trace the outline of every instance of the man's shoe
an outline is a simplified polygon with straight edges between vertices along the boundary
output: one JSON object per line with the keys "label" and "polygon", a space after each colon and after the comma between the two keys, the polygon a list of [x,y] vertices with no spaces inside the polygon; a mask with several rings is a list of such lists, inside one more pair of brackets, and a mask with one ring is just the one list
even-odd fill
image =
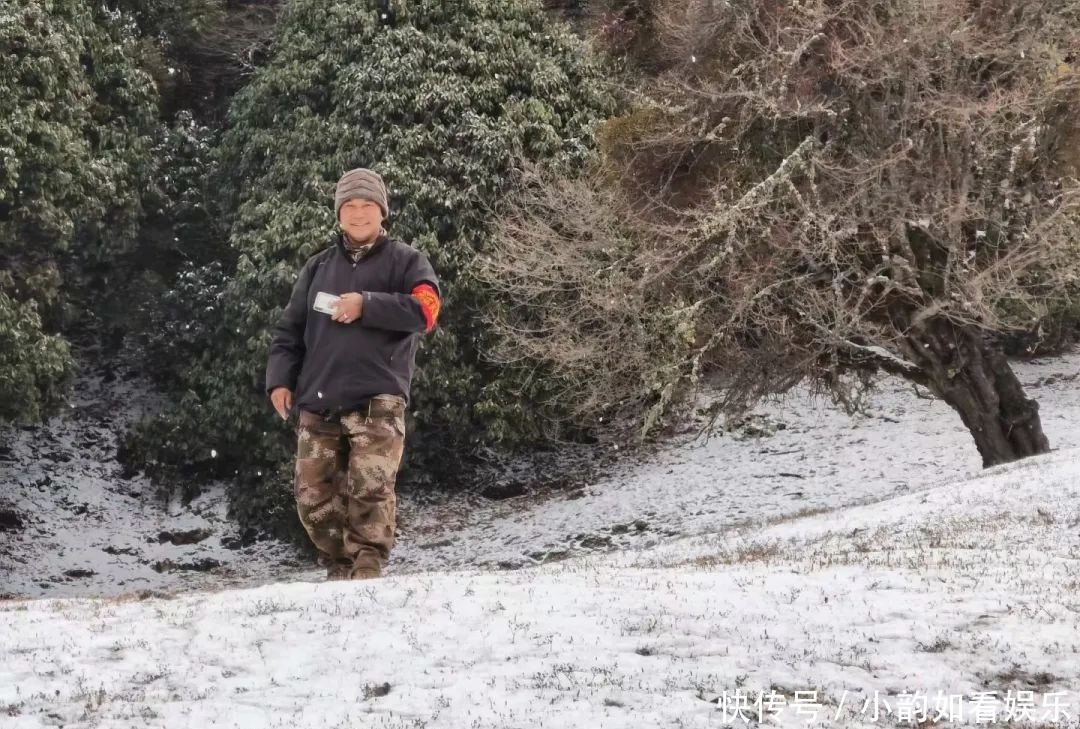
{"label": "man's shoe", "polygon": [[355,568],[350,571],[348,578],[352,580],[363,579],[372,579],[381,577],[381,569],[364,566],[365,567]]}
{"label": "man's shoe", "polygon": [[377,557],[362,552],[353,562],[349,571],[349,579],[366,579],[377,578],[381,576],[381,563]]}

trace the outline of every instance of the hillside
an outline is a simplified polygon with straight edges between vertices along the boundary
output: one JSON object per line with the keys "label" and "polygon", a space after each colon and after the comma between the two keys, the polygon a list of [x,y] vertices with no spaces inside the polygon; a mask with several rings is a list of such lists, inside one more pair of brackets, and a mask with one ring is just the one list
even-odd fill
{"label": "hillside", "polygon": [[[388,569],[390,574],[477,566],[492,569],[518,568],[590,553],[658,545],[674,538],[721,532],[736,526],[876,501],[937,486],[980,472],[978,455],[960,421],[941,401],[912,397],[909,384],[884,379],[864,415],[850,416],[803,391],[757,409],[741,429],[704,439],[691,429],[650,453],[623,459],[611,474],[562,490],[526,488],[521,496],[493,500],[470,484],[453,496],[401,493],[399,542]],[[161,500],[144,477],[125,474],[113,460],[116,437],[128,419],[157,404],[140,386],[137,372],[123,369],[112,375],[88,367],[80,378],[69,412],[40,427],[9,431],[9,449],[0,456],[0,477],[9,485],[0,496],[0,510],[14,515],[20,527],[0,532],[0,595],[53,597],[111,596],[139,590],[169,591],[226,586],[249,587],[272,581],[319,580],[322,573],[306,568],[295,549],[274,541],[251,542],[228,518],[224,485],[206,484],[200,497],[189,504]],[[1058,449],[1080,448],[1080,393],[1075,386],[1080,354],[1017,364],[1025,386],[1040,399],[1046,431]]]}
{"label": "hillside", "polygon": [[[1070,450],[871,504],[677,541],[651,548],[569,559],[530,569],[493,572],[475,568],[396,575],[372,583],[272,584],[250,589],[193,592],[171,598],[9,601],[0,605],[4,641],[0,663],[0,707],[6,707],[5,726],[238,726],[519,727],[540,725],[605,727],[718,726],[723,693],[775,691],[773,709],[781,726],[805,725],[792,700],[818,705],[818,725],[895,724],[903,709],[902,692],[922,692],[934,717],[954,695],[963,695],[952,720],[969,724],[1005,717],[1007,692],[1040,723],[1074,724],[1080,671],[1075,642],[1080,604],[1080,451]],[[871,720],[876,692],[879,717]]]}

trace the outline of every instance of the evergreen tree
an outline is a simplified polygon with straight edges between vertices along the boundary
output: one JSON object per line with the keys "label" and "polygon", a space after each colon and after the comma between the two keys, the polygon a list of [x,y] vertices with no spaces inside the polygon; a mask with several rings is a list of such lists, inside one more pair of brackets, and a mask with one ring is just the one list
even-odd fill
{"label": "evergreen tree", "polygon": [[80,0],[7,0],[0,21],[0,95],[6,101],[0,108],[0,270],[0,393],[4,394],[0,417],[39,420],[58,404],[73,371],[67,345],[57,335],[66,325],[79,322],[82,306],[77,299],[91,297],[79,278],[86,269],[106,268],[111,259],[133,246],[141,213],[141,195],[153,168],[151,150],[156,126],[157,92],[152,79],[141,66],[142,50],[134,27],[126,16]]}
{"label": "evergreen tree", "polygon": [[336,227],[331,202],[335,182],[343,171],[360,165],[379,169],[389,185],[393,215],[387,224],[392,234],[427,252],[443,281],[444,305],[439,327],[424,340],[413,390],[416,438],[410,438],[409,457],[414,466],[436,452],[459,453],[481,439],[505,439],[522,432],[530,420],[526,392],[515,391],[480,359],[485,334],[476,323],[486,297],[472,270],[488,245],[491,216],[521,161],[545,160],[558,169],[576,169],[587,156],[593,122],[613,108],[598,67],[580,41],[533,2],[468,0],[451,4],[433,0],[403,3],[294,0],[282,11],[271,61],[234,100],[218,160],[220,197],[237,267],[222,291],[208,284],[207,304],[216,317],[205,331],[207,346],[185,374],[186,393],[176,409],[149,423],[132,443],[135,456],[148,464],[186,465],[202,472],[241,476],[239,514],[257,521],[274,512],[291,514],[288,488],[295,437],[270,410],[262,385],[270,332],[304,260],[323,247]]}

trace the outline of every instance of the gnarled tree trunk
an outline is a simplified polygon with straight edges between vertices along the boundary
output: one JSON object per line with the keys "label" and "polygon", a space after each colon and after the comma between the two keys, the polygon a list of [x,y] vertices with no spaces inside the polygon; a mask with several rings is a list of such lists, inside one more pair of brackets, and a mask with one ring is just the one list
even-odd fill
{"label": "gnarled tree trunk", "polygon": [[925,378],[922,382],[957,411],[974,438],[985,468],[1030,456],[1050,452],[1049,442],[1042,429],[1038,403],[1025,395],[1023,388],[1004,355],[992,347],[977,330],[960,327],[950,322],[939,320],[930,323],[909,338],[909,355],[920,368]]}

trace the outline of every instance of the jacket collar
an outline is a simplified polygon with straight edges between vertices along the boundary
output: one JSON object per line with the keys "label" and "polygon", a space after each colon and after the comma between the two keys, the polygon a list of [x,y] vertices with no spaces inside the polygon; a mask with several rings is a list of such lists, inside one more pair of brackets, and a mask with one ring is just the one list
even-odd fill
{"label": "jacket collar", "polygon": [[[370,248],[359,260],[363,260],[373,255],[384,248],[389,237],[385,229],[381,229],[380,233],[372,244]],[[352,258],[350,250],[345,241],[345,235],[343,231],[338,230],[333,235],[333,239],[336,247],[339,251],[348,261],[352,262]]]}

